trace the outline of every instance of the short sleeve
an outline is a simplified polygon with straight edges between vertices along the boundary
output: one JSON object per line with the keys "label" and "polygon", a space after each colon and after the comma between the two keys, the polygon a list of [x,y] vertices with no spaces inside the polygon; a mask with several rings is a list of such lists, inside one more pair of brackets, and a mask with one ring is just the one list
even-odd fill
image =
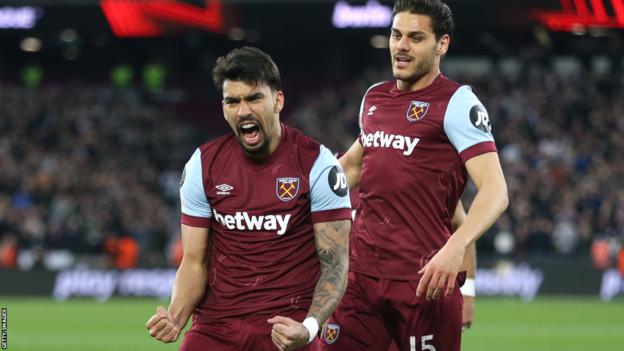
{"label": "short sleeve", "polygon": [[447,136],[459,154],[464,163],[471,158],[483,153],[497,151],[492,133],[492,126],[487,111],[472,91],[469,86],[461,86],[453,95],[450,100],[444,118],[444,130]]}
{"label": "short sleeve", "polygon": [[203,184],[201,157],[201,150],[197,149],[185,166],[180,185],[181,211],[181,223],[195,227],[209,227],[212,215],[212,210],[206,196]]}
{"label": "short sleeve", "polygon": [[348,188],[347,179],[338,161],[328,149],[321,145],[319,155],[315,161],[310,172],[310,180],[311,188],[310,192],[312,219],[314,223],[351,219],[351,207]]}

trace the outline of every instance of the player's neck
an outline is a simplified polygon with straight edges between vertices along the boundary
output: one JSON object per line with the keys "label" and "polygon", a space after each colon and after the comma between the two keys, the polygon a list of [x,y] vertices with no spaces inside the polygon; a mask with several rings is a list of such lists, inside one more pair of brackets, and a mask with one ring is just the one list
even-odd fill
{"label": "player's neck", "polygon": [[278,148],[281,141],[282,133],[282,127],[280,122],[279,122],[275,125],[275,129],[273,135],[273,136],[270,141],[268,149],[268,155],[272,155],[277,149]]}
{"label": "player's neck", "polygon": [[423,89],[431,85],[436,78],[438,77],[441,72],[438,66],[430,71],[426,74],[422,76],[418,79],[414,81],[402,80],[397,79],[397,83],[396,84],[398,89],[402,91],[414,91]]}

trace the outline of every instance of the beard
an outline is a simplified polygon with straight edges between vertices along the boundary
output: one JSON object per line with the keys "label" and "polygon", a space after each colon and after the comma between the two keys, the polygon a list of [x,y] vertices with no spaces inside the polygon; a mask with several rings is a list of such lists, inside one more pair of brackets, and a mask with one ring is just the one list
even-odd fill
{"label": "beard", "polygon": [[410,82],[416,82],[428,73],[429,73],[434,65],[435,57],[435,53],[432,53],[432,55],[428,55],[424,57],[420,60],[416,62],[415,67],[410,71],[404,71],[395,70],[394,65],[394,57],[392,58],[393,76],[395,79]]}
{"label": "beard", "polygon": [[262,133],[262,140],[258,145],[251,146],[242,141],[242,139],[239,135],[237,138],[239,144],[244,153],[251,158],[255,159],[257,158],[261,158],[267,154],[268,154],[269,145],[269,141],[265,133],[261,129],[260,133]]}
{"label": "beard", "polygon": [[237,140],[243,152],[251,159],[256,161],[260,161],[268,155],[269,151],[270,139],[265,131],[263,127],[258,120],[254,119],[257,124],[258,130],[261,140],[258,144],[252,145],[247,144],[243,139],[242,131],[239,129],[236,130],[236,134]]}

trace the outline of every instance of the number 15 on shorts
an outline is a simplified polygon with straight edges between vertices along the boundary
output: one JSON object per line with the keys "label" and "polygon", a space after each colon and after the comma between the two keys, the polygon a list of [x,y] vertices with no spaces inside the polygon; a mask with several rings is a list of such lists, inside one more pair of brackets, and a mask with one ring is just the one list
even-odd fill
{"label": "number 15 on shorts", "polygon": [[433,334],[429,335],[421,336],[420,349],[417,349],[416,339],[418,339],[414,336],[410,336],[410,351],[436,351],[436,348],[432,345],[427,343],[432,340],[433,340]]}

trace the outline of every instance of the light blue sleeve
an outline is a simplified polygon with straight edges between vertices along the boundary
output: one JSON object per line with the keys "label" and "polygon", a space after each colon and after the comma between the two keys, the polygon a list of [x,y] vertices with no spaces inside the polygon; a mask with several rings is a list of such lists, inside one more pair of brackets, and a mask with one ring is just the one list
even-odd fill
{"label": "light blue sleeve", "polygon": [[457,151],[459,153],[474,145],[484,142],[495,142],[491,132],[492,128],[487,111],[472,91],[469,86],[461,86],[453,95],[450,100],[444,118],[444,130],[447,136]]}
{"label": "light blue sleeve", "polygon": [[311,188],[310,192],[311,204],[311,211],[315,212],[347,208],[351,208],[348,188],[347,179],[336,157],[325,147],[321,145],[319,154],[310,172],[310,180]]}
{"label": "light blue sleeve", "polygon": [[201,152],[198,147],[186,164],[183,173],[180,186],[181,210],[182,213],[189,216],[204,218],[212,218],[212,209],[206,197],[203,184],[201,157]]}

